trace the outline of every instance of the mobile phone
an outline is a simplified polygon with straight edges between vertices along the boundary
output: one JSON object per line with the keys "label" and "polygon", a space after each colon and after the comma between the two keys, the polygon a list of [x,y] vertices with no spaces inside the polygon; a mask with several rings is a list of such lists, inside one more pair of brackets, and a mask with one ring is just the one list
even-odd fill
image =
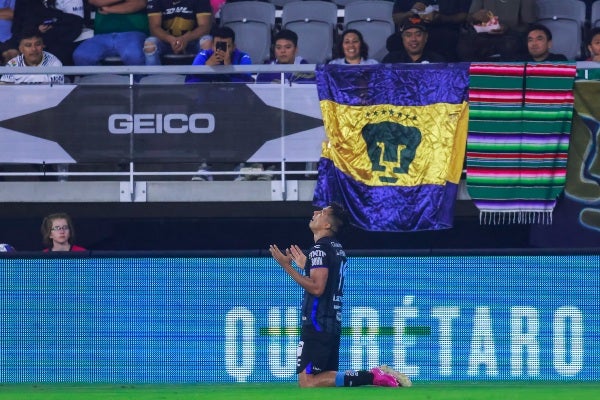
{"label": "mobile phone", "polygon": [[51,19],[47,19],[42,22],[42,25],[52,25],[56,23],[57,22],[57,18],[49,18]]}
{"label": "mobile phone", "polygon": [[216,49],[219,50],[226,52],[227,50],[227,42],[223,41],[217,41],[216,44]]}

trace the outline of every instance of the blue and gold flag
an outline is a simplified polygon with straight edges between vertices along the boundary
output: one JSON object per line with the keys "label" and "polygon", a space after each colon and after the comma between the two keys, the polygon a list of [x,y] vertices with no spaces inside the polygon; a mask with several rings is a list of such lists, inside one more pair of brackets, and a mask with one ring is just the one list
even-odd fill
{"label": "blue and gold flag", "polygon": [[313,203],[317,206],[324,206],[334,201],[344,205],[351,215],[352,223],[363,229],[373,231],[405,231],[432,230],[451,228],[458,185],[463,168],[468,120],[468,64],[385,64],[358,66],[321,65],[316,68],[319,98],[328,142],[324,142],[318,169],[319,173]]}

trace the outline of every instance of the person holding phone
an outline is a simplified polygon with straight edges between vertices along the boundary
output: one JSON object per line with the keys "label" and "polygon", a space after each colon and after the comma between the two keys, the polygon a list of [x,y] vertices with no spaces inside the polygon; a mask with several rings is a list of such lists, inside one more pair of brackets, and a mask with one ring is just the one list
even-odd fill
{"label": "person holding phone", "polygon": [[[235,33],[230,27],[218,27],[213,33],[213,49],[205,50],[200,51],[193,61],[192,65],[205,65],[209,66],[230,65],[248,65],[252,64],[250,56],[246,53],[236,48],[235,43]],[[253,82],[252,74],[244,73],[238,73],[236,74],[217,74],[189,75],[185,78],[187,83],[202,82]]]}

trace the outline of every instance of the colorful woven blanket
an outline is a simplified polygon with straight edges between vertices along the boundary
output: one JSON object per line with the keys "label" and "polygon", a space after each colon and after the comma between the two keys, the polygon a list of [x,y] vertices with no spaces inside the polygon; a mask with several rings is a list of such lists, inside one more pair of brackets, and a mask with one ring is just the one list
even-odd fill
{"label": "colorful woven blanket", "polygon": [[565,186],[566,167],[573,110],[573,86],[576,69],[575,63],[554,64],[496,63],[491,64],[473,63],[470,68],[469,111],[469,130],[467,144],[466,173],[467,190],[480,212],[480,223],[485,224],[537,223],[552,224],[552,214],[558,196]]}

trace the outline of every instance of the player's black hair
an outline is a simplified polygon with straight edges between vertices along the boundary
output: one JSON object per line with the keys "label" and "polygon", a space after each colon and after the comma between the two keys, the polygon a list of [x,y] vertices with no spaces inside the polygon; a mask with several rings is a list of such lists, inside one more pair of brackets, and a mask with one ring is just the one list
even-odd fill
{"label": "player's black hair", "polygon": [[332,229],[336,234],[340,234],[343,230],[343,228],[347,225],[348,221],[348,213],[346,209],[340,204],[336,202],[333,202],[328,205],[331,209],[331,213],[329,214],[332,218]]}

